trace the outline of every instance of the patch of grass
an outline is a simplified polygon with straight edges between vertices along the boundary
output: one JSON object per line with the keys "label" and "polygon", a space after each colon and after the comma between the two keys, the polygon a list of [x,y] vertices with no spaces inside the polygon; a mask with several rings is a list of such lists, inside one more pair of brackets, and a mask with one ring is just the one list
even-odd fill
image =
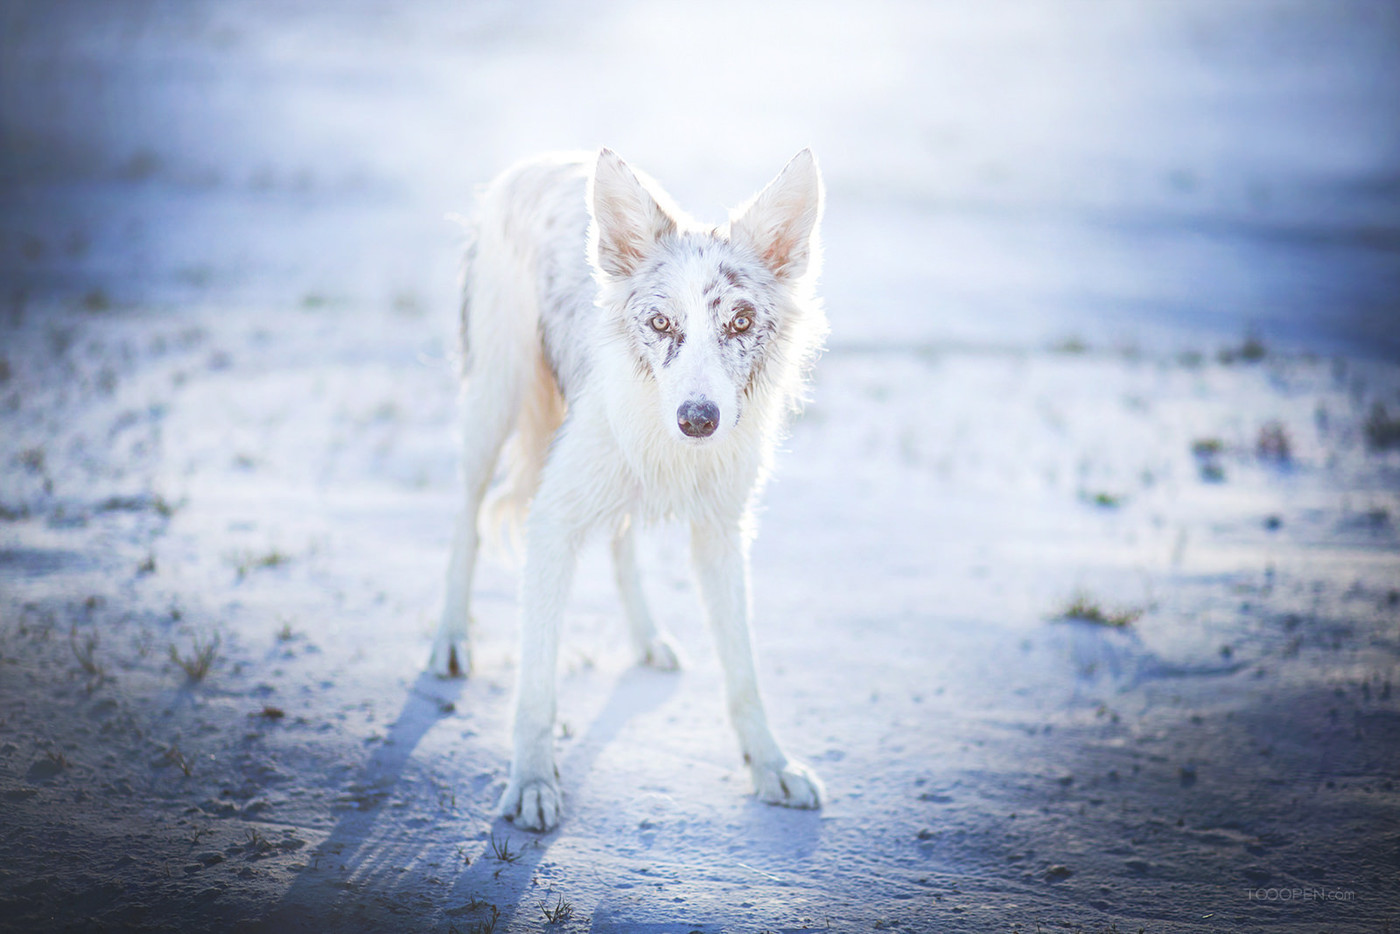
{"label": "patch of grass", "polygon": [[1250,363],[1256,363],[1263,360],[1267,355],[1267,348],[1257,335],[1248,335],[1240,346],[1222,348],[1217,355],[1220,363],[1229,364],[1239,361]]}
{"label": "patch of grass", "polygon": [[468,930],[468,934],[493,934],[496,928],[500,915],[498,907],[493,904],[487,906],[489,910],[489,918],[483,921],[473,924]]}
{"label": "patch of grass", "polygon": [[1052,352],[1059,354],[1072,355],[1078,355],[1086,353],[1089,349],[1088,345],[1080,338],[1072,335],[1057,342],[1051,347]]}
{"label": "patch of grass", "polygon": [[1107,609],[1085,591],[1080,590],[1075,593],[1067,604],[1056,614],[1055,619],[1079,621],[1117,629],[1127,628],[1144,614],[1144,609],[1136,607],[1123,607],[1115,609]]}
{"label": "patch of grass", "polygon": [[254,716],[261,717],[268,720],[279,720],[285,717],[285,711],[278,707],[271,705],[264,705],[261,710],[254,714]]}
{"label": "patch of grass", "polygon": [[1267,357],[1267,349],[1261,340],[1256,336],[1249,336],[1239,348],[1239,357],[1246,362],[1257,362]]}
{"label": "patch of grass", "polygon": [[243,552],[233,556],[234,569],[238,571],[238,580],[244,580],[250,571],[262,570],[271,567],[280,567],[289,562],[291,557],[274,548],[261,553],[249,552]]}
{"label": "patch of grass", "polygon": [[217,656],[221,643],[219,636],[215,635],[211,639],[205,640],[197,637],[194,641],[191,654],[183,655],[173,643],[169,647],[169,658],[184,671],[191,682],[199,682],[205,677]]}
{"label": "patch of grass", "polygon": [[42,446],[26,449],[20,452],[19,459],[22,466],[32,473],[42,473],[45,465],[45,452]]}
{"label": "patch of grass", "polygon": [[504,841],[497,842],[493,832],[489,838],[489,845],[494,859],[500,862],[513,863],[522,855],[518,852],[512,852],[510,848],[510,838],[507,836]]}
{"label": "patch of grass", "polygon": [[1123,505],[1126,500],[1125,496],[1102,491],[1091,494],[1084,490],[1080,495],[1085,502],[1102,508],[1113,509]]}
{"label": "patch of grass", "polygon": [[545,900],[538,903],[548,924],[561,924],[567,921],[572,917],[574,909],[572,904],[564,900],[561,894],[552,909]]}
{"label": "patch of grass", "polygon": [[246,837],[248,842],[247,847],[259,855],[275,848],[275,845],[259,831],[255,828],[249,828]]}
{"label": "patch of grass", "polygon": [[153,551],[138,565],[137,570],[138,576],[145,576],[155,573],[156,569],[156,561]]}
{"label": "patch of grass", "polygon": [[1256,456],[1261,460],[1273,462],[1281,465],[1291,462],[1292,446],[1291,439],[1284,425],[1277,421],[1270,421],[1261,427],[1256,443]]}
{"label": "patch of grass", "polygon": [[236,553],[230,556],[230,561],[234,564],[239,581],[243,579],[253,570],[276,568],[290,562],[292,558],[274,547],[265,552],[258,553],[252,552],[246,552]]}
{"label": "patch of grass", "polygon": [[1380,451],[1400,446],[1400,417],[1394,418],[1390,417],[1383,403],[1375,402],[1363,426],[1367,449],[1374,451]]}
{"label": "patch of grass", "polygon": [[324,308],[331,304],[331,299],[327,296],[320,293],[312,292],[304,295],[301,301],[302,308],[309,310],[315,310]]}
{"label": "patch of grass", "polygon": [[179,748],[178,743],[174,743],[162,754],[162,762],[165,764],[172,764],[177,766],[186,777],[190,777],[193,771],[192,764],[184,755]]}
{"label": "patch of grass", "polygon": [[292,627],[290,621],[283,620],[281,625],[276,634],[277,641],[285,643],[291,641],[297,636]]}
{"label": "patch of grass", "polygon": [[97,288],[86,293],[82,300],[82,307],[89,312],[102,312],[110,309],[112,304],[110,298],[104,290]]}
{"label": "patch of grass", "polygon": [[99,644],[99,636],[94,632],[89,632],[80,641],[76,626],[70,632],[70,646],[82,670],[88,674],[91,679],[98,680],[105,678],[105,669],[100,663],[96,661],[95,654]]}
{"label": "patch of grass", "polygon": [[1199,351],[1191,350],[1185,350],[1177,355],[1177,363],[1184,368],[1193,369],[1199,368],[1204,363],[1204,357]]}
{"label": "patch of grass", "polygon": [[1202,479],[1211,482],[1222,482],[1225,476],[1221,458],[1225,449],[1224,443],[1219,438],[1210,437],[1194,440],[1190,449],[1196,461],[1198,470]]}

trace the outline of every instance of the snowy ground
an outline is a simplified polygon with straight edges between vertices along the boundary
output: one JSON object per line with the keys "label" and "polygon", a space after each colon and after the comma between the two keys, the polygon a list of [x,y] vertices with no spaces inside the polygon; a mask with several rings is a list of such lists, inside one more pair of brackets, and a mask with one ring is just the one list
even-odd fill
{"label": "snowy ground", "polygon": [[[1400,157],[1400,16],[1384,2],[868,4],[856,18],[841,7],[447,4],[7,3],[0,10],[0,930],[396,930],[735,931],[789,930],[1388,931],[1400,916],[1400,540]],[[443,213],[469,209],[472,187],[521,154],[604,144],[647,169],[702,218],[750,194],[803,144],[819,152],[829,183],[826,288],[833,337],[769,491],[753,562],[760,662],[776,729],[825,779],[832,800],[822,813],[785,812],[750,800],[676,529],[652,532],[643,560],[655,612],[678,633],[689,667],[670,677],[633,668],[602,551],[587,554],[572,603],[561,669],[560,761],[568,813],[558,832],[536,837],[490,817],[504,779],[515,650],[515,569],[505,556],[488,557],[478,578],[476,677],[449,683],[422,676],[457,498],[455,388],[450,357],[456,230]],[[1076,596],[1141,615],[1123,628],[1055,619]],[[200,647],[214,647],[202,679],[186,675]]]}

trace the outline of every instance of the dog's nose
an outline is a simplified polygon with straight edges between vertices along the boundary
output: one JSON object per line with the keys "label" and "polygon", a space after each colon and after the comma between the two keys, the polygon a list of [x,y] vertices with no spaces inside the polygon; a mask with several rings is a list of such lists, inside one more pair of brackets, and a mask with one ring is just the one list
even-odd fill
{"label": "dog's nose", "polygon": [[685,435],[695,438],[703,438],[712,435],[717,427],[720,414],[718,407],[708,400],[687,400],[681,404],[677,413],[679,427]]}

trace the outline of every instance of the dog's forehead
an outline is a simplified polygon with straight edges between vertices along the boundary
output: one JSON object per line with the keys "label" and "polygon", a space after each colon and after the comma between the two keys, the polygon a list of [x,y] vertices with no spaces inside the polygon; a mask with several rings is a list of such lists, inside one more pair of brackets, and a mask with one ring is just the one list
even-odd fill
{"label": "dog's forehead", "polygon": [[750,252],[713,233],[696,234],[690,233],[673,239],[659,252],[653,264],[644,274],[653,279],[653,285],[673,302],[684,309],[699,310],[716,306],[740,293],[755,295],[765,290],[771,284],[765,268]]}

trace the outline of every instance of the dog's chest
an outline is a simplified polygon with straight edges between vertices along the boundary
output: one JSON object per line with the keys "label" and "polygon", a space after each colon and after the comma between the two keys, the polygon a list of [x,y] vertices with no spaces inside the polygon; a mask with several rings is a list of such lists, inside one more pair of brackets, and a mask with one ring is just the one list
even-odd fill
{"label": "dog's chest", "polygon": [[719,448],[688,447],[663,434],[658,423],[652,426],[644,424],[650,419],[638,418],[619,433],[621,459],[630,493],[629,511],[650,521],[701,520],[739,514],[743,509],[758,472],[759,451],[744,438],[731,436]]}

